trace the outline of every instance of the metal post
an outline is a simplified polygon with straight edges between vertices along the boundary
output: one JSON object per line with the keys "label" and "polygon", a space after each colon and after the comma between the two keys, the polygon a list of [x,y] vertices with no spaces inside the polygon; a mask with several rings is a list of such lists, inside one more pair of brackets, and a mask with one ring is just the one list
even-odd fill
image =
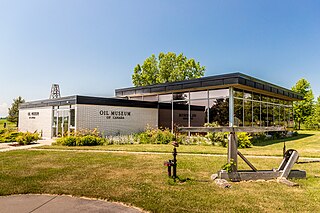
{"label": "metal post", "polygon": [[176,161],[177,152],[176,147],[174,147],[173,152],[173,176],[172,176],[174,180],[177,178],[177,172],[176,174],[177,164],[177,159]]}
{"label": "metal post", "polygon": [[234,100],[233,87],[229,87],[229,127],[233,127],[234,123]]}
{"label": "metal post", "polygon": [[209,90],[207,90],[207,123],[210,123],[210,117],[209,119],[210,113],[209,115],[210,111],[209,113],[210,109],[210,103],[209,94]]}
{"label": "metal post", "polygon": [[[188,100],[188,127],[192,126],[191,125],[191,110],[190,95],[190,91],[189,93],[188,97],[189,95]],[[190,132],[189,130],[188,135],[190,138]]]}
{"label": "metal post", "polygon": [[174,113],[173,109],[174,111],[173,102],[173,94],[172,92],[171,103],[172,103],[171,110],[171,117],[172,115],[171,120],[171,131],[173,134],[174,128],[173,130],[174,126],[174,120],[173,119]]}

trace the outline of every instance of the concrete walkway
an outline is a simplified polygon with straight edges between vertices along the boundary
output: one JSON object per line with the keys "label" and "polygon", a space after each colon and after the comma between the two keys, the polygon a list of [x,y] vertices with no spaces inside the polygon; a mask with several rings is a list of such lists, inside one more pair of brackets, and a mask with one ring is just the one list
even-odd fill
{"label": "concrete walkway", "polygon": [[35,143],[28,145],[24,145],[18,146],[18,144],[17,142],[5,143],[0,143],[0,152],[4,152],[8,151],[17,150],[27,149],[39,147],[45,145],[50,145],[55,141],[51,139],[46,139],[48,140],[40,140]]}
{"label": "concrete walkway", "polygon": [[95,212],[120,213],[124,212],[129,213],[138,213],[143,211],[140,209],[123,205],[119,203],[109,202],[101,200],[90,199],[82,198],[77,198],[69,196],[43,195],[13,195],[9,196],[0,197],[0,213],[62,213],[66,212],[70,213]]}

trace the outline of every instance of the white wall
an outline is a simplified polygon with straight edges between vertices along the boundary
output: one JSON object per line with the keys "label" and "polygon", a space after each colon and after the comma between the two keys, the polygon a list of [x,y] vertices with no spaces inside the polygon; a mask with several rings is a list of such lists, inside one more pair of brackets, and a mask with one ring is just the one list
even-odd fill
{"label": "white wall", "polygon": [[34,108],[20,109],[19,112],[19,131],[23,132],[30,131],[28,132],[33,132],[37,131],[40,133],[42,130],[42,137],[45,138],[51,138],[52,134],[52,127],[51,129],[52,123],[52,107],[43,107],[39,108]]}
{"label": "white wall", "polygon": [[[99,131],[105,135],[115,135],[119,134],[123,135],[130,134],[138,132],[145,130],[145,127],[148,125],[155,128],[158,124],[158,109],[152,108],[123,107],[119,106],[110,106],[88,105],[82,105],[77,104],[76,107],[76,130],[87,129],[91,129],[98,128]],[[119,113],[123,112],[123,115],[115,115],[115,112]],[[130,113],[130,115],[127,114]]]}

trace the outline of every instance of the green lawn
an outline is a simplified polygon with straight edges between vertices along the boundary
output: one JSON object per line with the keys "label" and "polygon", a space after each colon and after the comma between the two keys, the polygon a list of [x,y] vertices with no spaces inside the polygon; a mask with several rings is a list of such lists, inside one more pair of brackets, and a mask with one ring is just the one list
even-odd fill
{"label": "green lawn", "polygon": [[12,130],[16,130],[17,129],[16,124],[8,121],[9,120],[4,119],[0,119],[0,130],[4,129],[4,123],[7,123],[7,128],[11,130],[12,128]]}
{"label": "green lawn", "polygon": [[[248,155],[255,155],[278,156],[282,156],[283,148],[283,141],[286,141],[286,145],[287,149],[296,149],[302,157],[320,157],[320,131],[300,131],[297,137],[290,138],[271,141],[266,141],[250,148],[244,149],[239,149],[243,154]],[[135,145],[115,145],[83,147],[76,147],[54,146],[45,146],[41,148],[48,149],[72,149],[83,150],[81,149],[90,150],[106,150],[123,151],[156,152],[163,152],[172,153],[172,145],[142,144],[137,144]],[[178,149],[178,152],[189,153],[219,154],[227,154],[227,148],[216,146],[185,145],[181,145]]]}
{"label": "green lawn", "polygon": [[[149,154],[139,155],[112,153],[96,153],[45,151],[13,151],[0,154],[0,195],[34,193],[67,194],[112,200],[134,205],[153,212],[290,212],[294,211],[301,212],[316,212],[320,210],[320,179],[313,176],[320,174],[320,164],[306,164],[298,165],[294,167],[307,170],[307,180],[294,180],[301,185],[295,188],[273,182],[248,182],[232,183],[232,189],[222,189],[216,186],[210,179],[210,175],[218,170],[225,162],[225,157],[183,156],[178,156],[178,175],[188,180],[183,183],[174,183],[166,177],[166,169],[163,165],[164,161],[169,159],[172,155],[153,155]],[[280,164],[280,159],[253,159],[251,161],[261,169],[270,169]],[[247,168],[240,160],[239,169]]]}

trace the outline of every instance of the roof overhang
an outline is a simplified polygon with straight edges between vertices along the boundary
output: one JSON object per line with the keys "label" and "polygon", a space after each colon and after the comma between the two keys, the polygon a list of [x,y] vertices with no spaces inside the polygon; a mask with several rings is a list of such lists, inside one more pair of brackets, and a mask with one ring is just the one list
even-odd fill
{"label": "roof overhang", "polygon": [[128,97],[145,95],[162,94],[174,92],[178,92],[195,91],[209,89],[216,89],[227,88],[232,87],[249,91],[260,93],[268,96],[290,101],[298,101],[303,99],[303,96],[290,90],[247,75],[240,73],[233,73],[229,74],[219,75],[189,80],[147,86],[124,88],[115,90],[115,95],[118,97]]}

